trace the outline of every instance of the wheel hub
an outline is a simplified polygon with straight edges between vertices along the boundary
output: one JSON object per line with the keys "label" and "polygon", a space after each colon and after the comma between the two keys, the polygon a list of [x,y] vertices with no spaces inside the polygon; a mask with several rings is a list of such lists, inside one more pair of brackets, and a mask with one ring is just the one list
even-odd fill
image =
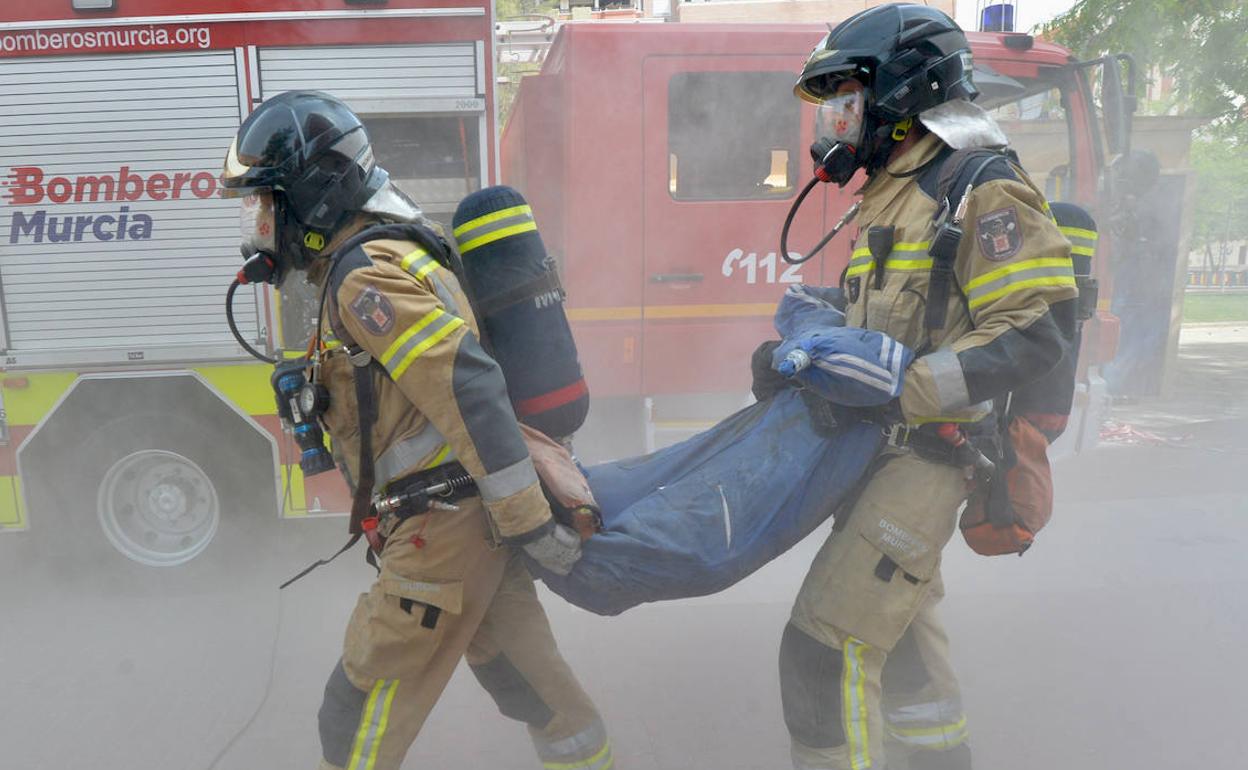
{"label": "wheel hub", "polygon": [[191,560],[208,546],[216,532],[220,517],[219,499],[209,476],[193,461],[177,453],[163,450],[143,450],[119,459],[105,474],[98,491],[98,513],[101,526],[110,543],[127,558],[149,566],[175,566]]}

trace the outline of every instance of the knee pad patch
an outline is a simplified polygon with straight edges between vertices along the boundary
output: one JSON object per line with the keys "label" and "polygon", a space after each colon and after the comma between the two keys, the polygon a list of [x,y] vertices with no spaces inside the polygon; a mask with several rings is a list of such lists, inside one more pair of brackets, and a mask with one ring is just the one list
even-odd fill
{"label": "knee pad patch", "polygon": [[326,762],[337,767],[346,767],[349,762],[353,743],[363,712],[368,693],[355,687],[346,676],[343,664],[339,661],[330,676],[325,688],[323,701],[318,713],[318,726],[323,756]]}
{"label": "knee pad patch", "polygon": [[537,729],[542,729],[553,719],[554,713],[537,692],[505,655],[501,654],[483,664],[470,666],[478,681],[491,696],[503,715],[525,723]]}
{"label": "knee pad patch", "polygon": [[844,665],[841,651],[825,645],[811,637],[790,623],[784,630],[779,655],[781,692],[784,718],[790,734],[798,743],[811,748],[830,748],[846,744],[839,684]]}
{"label": "knee pad patch", "polygon": [[913,628],[908,628],[885,661],[881,674],[881,685],[885,693],[892,695],[910,695],[917,694],[931,681],[931,677],[923,661]]}

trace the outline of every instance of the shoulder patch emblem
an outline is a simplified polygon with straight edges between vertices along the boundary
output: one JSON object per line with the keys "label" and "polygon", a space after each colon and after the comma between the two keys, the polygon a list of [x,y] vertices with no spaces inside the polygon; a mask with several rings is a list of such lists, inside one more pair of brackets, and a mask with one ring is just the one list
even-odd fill
{"label": "shoulder patch emblem", "polygon": [[376,287],[369,285],[363,288],[349,305],[351,312],[362,324],[366,330],[375,335],[384,335],[393,329],[395,321],[395,312],[392,304]]}
{"label": "shoulder patch emblem", "polygon": [[976,226],[977,239],[981,253],[990,261],[1004,261],[1018,254],[1023,244],[1023,236],[1016,209],[1012,206],[984,214],[977,219]]}

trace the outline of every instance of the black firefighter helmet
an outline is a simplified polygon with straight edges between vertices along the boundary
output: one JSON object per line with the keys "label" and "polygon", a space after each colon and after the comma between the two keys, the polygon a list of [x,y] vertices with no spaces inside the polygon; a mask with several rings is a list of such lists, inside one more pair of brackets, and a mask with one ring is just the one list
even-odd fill
{"label": "black firefighter helmet", "polygon": [[222,178],[223,194],[232,198],[272,191],[277,212],[279,248],[299,253],[282,255],[288,259],[294,257],[295,267],[305,267],[298,263],[318,255],[334,232],[386,184],[389,175],[376,164],[367,132],[357,115],[339,99],[318,91],[289,91],[266,100],[243,122],[227,155]]}
{"label": "black firefighter helmet", "polygon": [[859,79],[867,91],[866,111],[882,123],[896,123],[953,99],[974,99],[978,94],[971,77],[972,66],[970,49],[964,32],[949,16],[937,9],[923,5],[898,3],[874,7],[860,12],[838,24],[812,51],[795,86],[794,93],[804,100],[818,104],[835,93],[839,83],[847,78]]}

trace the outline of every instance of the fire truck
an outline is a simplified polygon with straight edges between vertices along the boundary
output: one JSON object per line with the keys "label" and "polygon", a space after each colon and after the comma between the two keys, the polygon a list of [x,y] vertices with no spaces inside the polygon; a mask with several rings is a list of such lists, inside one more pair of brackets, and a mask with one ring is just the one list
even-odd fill
{"label": "fire truck", "polygon": [[[494,180],[493,9],[488,0],[7,0],[0,9],[0,103],[6,127],[0,136],[0,231],[0,541],[35,543],[39,552],[117,562],[122,570],[183,564],[206,552],[237,558],[285,520],[347,510],[346,487],[336,473],[303,478],[298,449],[280,425],[270,384],[271,367],[248,358],[229,334],[223,311],[224,291],[240,265],[237,202],[219,198],[217,174],[241,119],[263,99],[286,90],[310,88],[332,92],[361,114],[373,138],[378,160],[431,217],[448,221],[459,199]],[[309,298],[297,287],[280,294],[261,289],[235,299],[235,311],[244,335],[271,353],[304,348]]]}
{"label": "fire truck", "polygon": [[[594,401],[588,428],[628,449],[653,446],[698,427],[748,398],[750,353],[761,341],[776,337],[770,322],[781,291],[793,283],[835,284],[851,256],[848,232],[806,264],[791,265],[779,257],[778,235],[795,195],[812,173],[807,149],[813,140],[813,108],[792,97],[793,82],[812,46],[828,31],[821,25],[675,23],[659,25],[571,23],[563,26],[544,57],[541,73],[524,78],[501,138],[503,179],[528,197],[548,247],[561,263],[574,329]],[[995,113],[1028,171],[1052,199],[1079,203],[1105,225],[1131,215],[1119,176],[1136,156],[1129,147],[1135,74],[1125,56],[1078,62],[1067,50],[1025,34],[970,32],[980,104]],[[1077,412],[1059,453],[1095,442],[1105,390],[1096,368],[1114,356],[1117,322],[1107,311],[1111,239],[1103,226],[1097,262],[1102,308],[1085,327]],[[796,219],[789,247],[808,249],[843,216],[859,185],[818,187]]]}

